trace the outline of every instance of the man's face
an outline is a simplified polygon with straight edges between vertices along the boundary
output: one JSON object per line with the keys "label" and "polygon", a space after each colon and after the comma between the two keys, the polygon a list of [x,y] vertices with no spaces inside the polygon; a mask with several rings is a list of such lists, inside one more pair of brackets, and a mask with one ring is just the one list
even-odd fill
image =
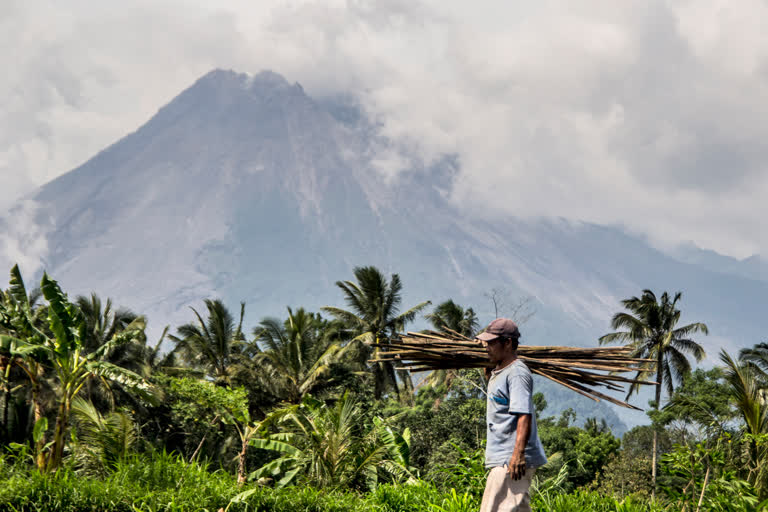
{"label": "man's face", "polygon": [[491,341],[483,342],[490,361],[493,363],[498,363],[504,359],[511,345],[509,342],[505,342],[502,338],[498,338]]}

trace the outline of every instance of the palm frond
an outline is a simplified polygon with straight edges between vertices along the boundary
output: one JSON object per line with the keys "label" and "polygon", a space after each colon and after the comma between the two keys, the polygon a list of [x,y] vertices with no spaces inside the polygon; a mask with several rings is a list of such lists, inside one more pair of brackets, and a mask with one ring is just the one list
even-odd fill
{"label": "palm frond", "polygon": [[692,334],[701,333],[708,335],[709,333],[708,327],[703,323],[694,323],[672,330],[673,337],[678,338],[689,338]]}
{"label": "palm frond", "polygon": [[424,301],[404,312],[392,319],[391,324],[395,329],[400,331],[404,330],[406,324],[411,322],[415,319],[416,315],[423,311],[427,307],[431,305],[431,301]]}
{"label": "palm frond", "polygon": [[690,339],[675,338],[673,337],[670,342],[672,348],[684,354],[692,355],[698,363],[706,357],[706,353],[701,345]]}

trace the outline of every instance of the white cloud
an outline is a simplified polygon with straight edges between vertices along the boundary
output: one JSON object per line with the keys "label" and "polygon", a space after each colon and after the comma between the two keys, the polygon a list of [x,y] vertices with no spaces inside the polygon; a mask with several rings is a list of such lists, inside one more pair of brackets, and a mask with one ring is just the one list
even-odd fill
{"label": "white cloud", "polygon": [[[488,204],[493,213],[560,216],[623,225],[663,245],[691,239],[699,245],[740,256],[768,251],[768,233],[760,226],[768,184],[768,124],[768,36],[763,29],[768,18],[768,5],[757,0],[586,2],[547,1],[524,4],[494,0],[479,5],[458,1],[369,1],[221,2],[141,1],[131,3],[11,1],[0,25],[0,57],[14,72],[0,77],[0,117],[0,167],[5,189],[0,205],[76,165],[141,124],[173,96],[213,66],[248,71],[272,69],[303,85],[310,95],[348,90],[360,94],[367,109],[383,123],[384,133],[419,151],[426,161],[445,152],[458,154],[463,169],[454,197],[459,203]],[[390,153],[378,159],[390,171],[400,164]]]}
{"label": "white cloud", "polygon": [[33,200],[24,200],[16,203],[10,211],[4,212],[0,217],[0,269],[10,269],[17,263],[27,280],[43,269],[45,256],[48,250],[47,241],[47,222],[36,218],[38,207]]}

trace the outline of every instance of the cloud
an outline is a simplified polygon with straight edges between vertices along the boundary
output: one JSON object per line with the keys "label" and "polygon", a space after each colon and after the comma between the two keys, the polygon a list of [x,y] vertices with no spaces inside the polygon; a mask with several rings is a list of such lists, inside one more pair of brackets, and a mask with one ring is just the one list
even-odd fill
{"label": "cloud", "polygon": [[28,200],[17,201],[12,209],[0,215],[0,268],[9,269],[18,264],[23,276],[28,280],[43,269],[45,257],[48,249],[47,242],[48,227],[46,222],[36,218],[38,206],[34,201]]}
{"label": "cloud", "polygon": [[[313,96],[348,90],[359,95],[368,112],[380,122],[384,134],[430,161],[446,153],[457,154],[462,170],[452,197],[458,204],[487,205],[486,215],[548,215],[622,225],[664,246],[693,239],[698,245],[739,256],[768,251],[768,233],[760,226],[768,184],[768,124],[768,39],[763,28],[768,16],[768,6],[760,0],[676,2],[638,0],[618,3],[549,1],[524,4],[491,0],[481,6],[459,1],[244,1],[216,3],[142,0],[127,6],[116,2],[12,2],[0,26],[0,55],[16,73],[0,78],[1,116],[11,121],[0,126],[0,171],[7,186],[2,203],[77,165],[141,124],[178,92],[214,66],[253,72],[270,68],[299,83]],[[396,153],[386,150],[377,161],[391,174],[401,165]]]}

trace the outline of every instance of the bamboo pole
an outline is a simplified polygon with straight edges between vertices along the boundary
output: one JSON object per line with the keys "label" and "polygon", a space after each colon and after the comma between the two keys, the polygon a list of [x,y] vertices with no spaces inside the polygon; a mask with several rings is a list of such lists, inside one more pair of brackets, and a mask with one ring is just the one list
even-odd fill
{"label": "bamboo pole", "polygon": [[[623,391],[622,384],[656,385],[640,378],[655,361],[648,359],[633,357],[634,349],[628,346],[587,348],[556,346],[522,346],[518,348],[518,357],[527,364],[531,371],[593,400],[605,400],[624,407],[641,410],[634,406],[593,389],[597,387],[604,387],[611,391]],[[377,353],[372,363],[398,361],[403,369],[410,371],[451,370],[466,368],[490,368],[493,364],[488,360],[486,351],[481,343],[454,332],[448,336],[435,332],[419,333],[409,332],[395,338],[386,344],[376,343]],[[637,371],[636,378],[625,377],[617,374]]]}

